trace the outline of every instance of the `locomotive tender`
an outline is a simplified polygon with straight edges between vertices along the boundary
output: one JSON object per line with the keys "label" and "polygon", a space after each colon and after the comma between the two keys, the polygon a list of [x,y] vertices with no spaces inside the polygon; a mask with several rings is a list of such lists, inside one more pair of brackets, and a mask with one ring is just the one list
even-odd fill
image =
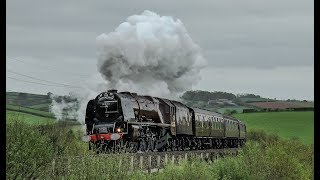
{"label": "locomotive tender", "polygon": [[215,112],[187,106],[180,102],[166,99],[148,96],[143,96],[128,92],[117,92],[117,90],[110,90],[100,94],[94,99],[90,100],[87,105],[85,121],[87,134],[89,138],[89,148],[101,152],[136,152],[159,151],[165,151],[169,150],[174,151],[215,148],[236,147],[243,146],[246,140],[246,127],[244,123],[232,117],[229,117]]}

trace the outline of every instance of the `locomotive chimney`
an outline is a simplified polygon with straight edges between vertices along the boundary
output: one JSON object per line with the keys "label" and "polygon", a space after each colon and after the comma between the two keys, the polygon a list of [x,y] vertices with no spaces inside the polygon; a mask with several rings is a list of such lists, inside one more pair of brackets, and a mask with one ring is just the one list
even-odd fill
{"label": "locomotive chimney", "polygon": [[111,89],[106,92],[117,93],[117,90],[115,89]]}

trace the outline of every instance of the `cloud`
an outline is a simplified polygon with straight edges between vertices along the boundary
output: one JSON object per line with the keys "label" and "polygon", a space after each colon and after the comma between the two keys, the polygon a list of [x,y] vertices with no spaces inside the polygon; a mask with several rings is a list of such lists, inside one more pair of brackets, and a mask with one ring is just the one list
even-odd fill
{"label": "cloud", "polygon": [[207,68],[201,72],[202,80],[192,89],[198,89],[212,91],[222,91],[234,93],[251,93],[260,95],[263,97],[267,97],[281,99],[300,99],[313,100],[314,96],[314,69],[311,67],[305,66],[303,67],[282,67],[266,69],[261,69],[244,67],[240,68],[232,68],[228,67],[224,68]]}
{"label": "cloud", "polygon": [[[152,1],[146,0],[125,2],[121,1],[79,1],[75,2],[57,1],[23,1],[13,0],[7,2],[6,20],[7,26],[7,55],[34,58],[43,63],[55,63],[63,69],[69,67],[69,71],[75,72],[80,71],[90,74],[96,72],[95,53],[95,37],[104,32],[111,32],[130,15],[141,13],[144,9],[149,9],[162,15],[166,15],[181,19],[194,42],[200,46],[208,63],[207,70],[214,68],[249,68],[270,69],[285,67],[297,67],[306,66],[313,67],[313,47],[314,19],[313,0],[285,0],[281,1],[273,0],[268,1],[256,0],[246,0],[242,1],[232,0],[228,1],[222,0],[213,1],[209,0],[176,2],[167,0],[161,1]],[[69,78],[76,78],[62,74],[52,74],[48,72],[44,77],[50,80],[58,80],[62,83],[71,82]],[[17,65],[17,70],[27,73],[39,71],[37,67],[25,67]],[[13,89],[30,89],[30,87],[25,87],[18,83],[9,80]],[[72,66],[62,63],[67,57],[76,63]],[[51,90],[45,88],[35,90],[44,92]],[[305,72],[304,76],[313,76]],[[295,92],[299,95],[305,92]],[[283,92],[288,91],[284,88]]]}

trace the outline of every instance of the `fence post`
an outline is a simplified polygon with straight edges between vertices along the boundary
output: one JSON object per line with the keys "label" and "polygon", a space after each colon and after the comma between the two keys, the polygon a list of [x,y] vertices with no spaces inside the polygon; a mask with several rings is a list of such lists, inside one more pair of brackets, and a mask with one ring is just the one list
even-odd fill
{"label": "fence post", "polygon": [[142,171],[143,167],[143,156],[140,156],[140,168]]}
{"label": "fence post", "polygon": [[133,172],[134,158],[132,155],[131,157],[130,170],[132,172]]}
{"label": "fence post", "polygon": [[151,160],[151,155],[149,155],[148,160],[148,172],[151,173],[152,165],[152,160],[151,162],[152,158]]}
{"label": "fence post", "polygon": [[157,168],[160,168],[160,155],[158,155],[157,158]]}
{"label": "fence post", "polygon": [[71,158],[69,156],[68,161],[67,171],[68,169],[67,174],[68,175],[69,175],[71,170]]}
{"label": "fence post", "polygon": [[55,175],[55,158],[53,158],[52,163],[52,174],[54,178]]}
{"label": "fence post", "polygon": [[[86,167],[84,158],[81,158],[82,163],[83,167]],[[85,180],[86,178],[86,173],[83,173],[84,177]],[[83,170],[82,172],[84,172]]]}
{"label": "fence post", "polygon": [[119,168],[118,166],[119,170],[120,171],[122,167],[122,157],[120,157],[119,164]]}
{"label": "fence post", "polygon": [[165,154],[165,161],[164,162],[166,166],[168,162],[168,156],[169,155]]}

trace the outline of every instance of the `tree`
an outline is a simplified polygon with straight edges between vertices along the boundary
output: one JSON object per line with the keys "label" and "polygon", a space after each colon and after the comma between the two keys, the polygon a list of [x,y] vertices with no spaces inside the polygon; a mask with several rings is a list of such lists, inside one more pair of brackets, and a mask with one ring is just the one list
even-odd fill
{"label": "tree", "polygon": [[231,110],[227,109],[226,112],[225,110],[223,114],[230,116],[232,116],[232,115],[237,113],[237,111],[235,110]]}
{"label": "tree", "polygon": [[54,93],[48,92],[47,95],[48,99],[50,99],[53,94]]}
{"label": "tree", "polygon": [[204,101],[206,102],[210,100],[225,99],[232,100],[236,98],[236,97],[234,94],[230,93],[217,91],[213,92],[203,91],[198,90],[196,91],[188,91],[184,93],[181,97],[182,98],[186,100],[197,101]]}

